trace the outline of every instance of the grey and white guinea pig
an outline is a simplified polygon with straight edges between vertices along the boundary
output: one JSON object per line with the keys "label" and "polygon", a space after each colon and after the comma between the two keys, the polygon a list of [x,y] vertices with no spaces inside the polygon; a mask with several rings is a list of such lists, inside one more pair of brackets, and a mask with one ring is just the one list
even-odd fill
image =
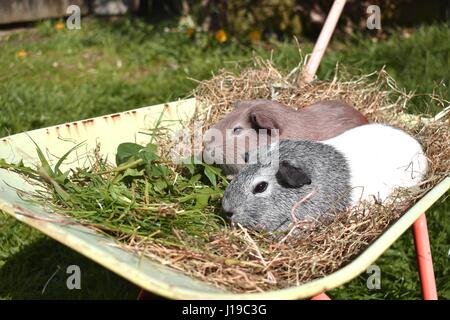
{"label": "grey and white guinea pig", "polygon": [[229,113],[209,130],[205,133],[205,141],[204,158],[210,163],[217,163],[227,175],[234,175],[244,166],[242,159],[251,146],[245,145],[245,138],[256,142],[257,147],[271,142],[271,133],[278,129],[278,139],[300,139],[316,141],[322,141],[336,136],[352,128],[368,123],[365,116],[349,105],[341,101],[330,100],[320,101],[298,110],[293,109],[275,101],[261,99],[238,102],[235,106],[235,110]]}
{"label": "grey and white guinea pig", "polygon": [[[385,200],[397,187],[411,187],[418,184],[423,178],[427,169],[427,160],[419,143],[407,133],[389,126],[378,124],[368,124],[350,130],[332,139],[321,142],[315,142],[303,140],[283,140],[278,143],[266,146],[268,157],[255,163],[246,165],[231,182],[225,191],[222,203],[223,210],[231,215],[231,220],[251,228],[269,231],[286,231],[294,219],[313,218],[342,210],[363,200],[373,200],[374,196],[380,201]],[[251,162],[254,158],[256,152],[251,152]],[[257,153],[264,153],[261,147]]]}

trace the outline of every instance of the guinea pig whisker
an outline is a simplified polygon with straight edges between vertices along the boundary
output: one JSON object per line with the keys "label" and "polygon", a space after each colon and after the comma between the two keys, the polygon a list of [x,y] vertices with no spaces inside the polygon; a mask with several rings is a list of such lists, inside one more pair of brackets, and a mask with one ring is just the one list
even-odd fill
{"label": "guinea pig whisker", "polygon": [[313,190],[297,202],[294,205],[291,210],[291,218],[293,222],[295,225],[299,224],[299,221],[295,214],[295,212],[300,205],[306,201],[311,197],[317,192],[317,189],[315,187]]}
{"label": "guinea pig whisker", "polygon": [[287,222],[290,220],[287,218],[283,220],[278,224],[278,226],[272,231],[276,232]]}
{"label": "guinea pig whisker", "polygon": [[[286,235],[286,236],[281,239],[279,243],[281,244],[289,238],[291,234],[293,234],[296,229],[301,225],[301,221],[295,216],[295,211],[300,205],[306,201],[317,192],[317,188],[314,188],[313,190],[297,202],[296,202],[292,208],[291,213],[291,219],[293,223],[293,226]],[[276,231],[288,221],[289,221],[289,219],[285,219],[274,231]]]}

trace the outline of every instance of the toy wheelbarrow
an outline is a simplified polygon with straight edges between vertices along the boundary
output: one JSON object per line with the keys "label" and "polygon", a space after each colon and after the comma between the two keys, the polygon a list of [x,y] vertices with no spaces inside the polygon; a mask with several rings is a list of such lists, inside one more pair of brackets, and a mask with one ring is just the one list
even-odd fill
{"label": "toy wheelbarrow", "polygon": [[[423,295],[425,299],[437,299],[437,295],[427,228],[425,213],[450,187],[450,177],[446,178],[432,189],[356,258],[340,269],[324,277],[293,287],[260,293],[232,293],[213,286],[206,282],[189,277],[166,266],[121,248],[113,240],[90,229],[74,223],[68,218],[57,216],[40,205],[23,200],[15,190],[33,191],[34,187],[18,174],[5,170],[0,170],[0,209],[107,268],[142,288],[141,298],[145,296],[145,292],[151,292],[167,298],[183,299],[300,299],[304,298],[327,299],[325,292],[349,281],[363,272],[391,245],[409,228],[413,227]],[[180,125],[179,119],[186,120],[193,116],[196,107],[202,107],[194,98],[175,102],[147,107],[111,115],[25,132],[0,139],[0,159],[4,158],[8,162],[16,162],[23,160],[26,165],[37,163],[38,159],[30,137],[43,150],[52,150],[47,156],[50,160],[56,160],[76,144],[85,141],[86,151],[94,150],[100,142],[102,153],[110,159],[114,157],[117,147],[120,143],[133,141],[143,145],[149,142],[150,137],[141,130],[154,128],[158,122],[167,120],[174,129]],[[335,1],[310,59],[302,76],[302,80],[311,81],[314,76],[342,9],[345,1]],[[61,169],[66,170],[74,166],[82,166],[83,156],[78,148],[64,163]]]}

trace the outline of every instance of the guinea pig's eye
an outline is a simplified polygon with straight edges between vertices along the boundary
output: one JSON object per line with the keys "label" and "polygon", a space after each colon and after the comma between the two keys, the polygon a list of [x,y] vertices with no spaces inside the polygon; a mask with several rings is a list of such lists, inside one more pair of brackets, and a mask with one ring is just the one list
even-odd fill
{"label": "guinea pig's eye", "polygon": [[233,130],[233,134],[237,134],[236,135],[241,133],[243,128],[241,127],[235,127]]}
{"label": "guinea pig's eye", "polygon": [[268,187],[268,183],[264,181],[260,182],[254,187],[253,193],[260,193],[264,192],[267,188]]}

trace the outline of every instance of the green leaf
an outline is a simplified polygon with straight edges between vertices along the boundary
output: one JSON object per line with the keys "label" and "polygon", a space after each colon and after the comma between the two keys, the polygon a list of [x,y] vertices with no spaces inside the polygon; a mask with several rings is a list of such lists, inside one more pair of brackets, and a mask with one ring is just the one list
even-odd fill
{"label": "green leaf", "polygon": [[59,170],[60,173],[53,179],[60,184],[64,185],[68,176],[70,172],[71,171],[66,171],[65,173],[61,173]]}
{"label": "green leaf", "polygon": [[144,147],[138,144],[134,143],[123,143],[118,146],[116,156],[116,165],[119,166],[123,164],[132,158],[138,159],[139,157],[139,151],[143,149]]}
{"label": "green leaf", "polygon": [[196,195],[194,194],[189,194],[185,196],[180,198],[179,199],[180,202],[183,203],[195,198]]}
{"label": "green leaf", "polygon": [[11,163],[7,163],[5,159],[0,159],[0,169],[6,169],[15,171],[17,173],[28,176],[29,177],[34,179],[38,179],[39,175],[38,171],[35,169],[28,167],[24,165],[23,160],[20,160],[19,163],[15,164]]}
{"label": "green leaf", "polygon": [[70,200],[70,196],[56,181],[53,177],[49,175],[45,168],[42,166],[38,169],[37,173],[47,182],[51,184],[54,188],[57,194],[66,202]]}
{"label": "green leaf", "polygon": [[209,194],[205,193],[200,193],[195,196],[195,204],[194,208],[197,209],[201,209],[205,208],[208,204],[210,196]]}
{"label": "green leaf", "polygon": [[196,194],[191,194],[183,197],[178,200],[183,203],[187,202],[191,200],[194,200],[195,203],[194,208],[196,209],[200,209],[204,208],[208,205],[210,197],[210,194],[208,193],[194,193]]}
{"label": "green leaf", "polygon": [[[155,128],[153,129],[158,129],[160,126],[161,125],[164,114],[164,111],[162,111],[159,116],[156,122],[153,127]],[[150,143],[153,142],[154,139],[154,135],[152,135],[151,138]]]}
{"label": "green leaf", "polygon": [[150,143],[148,145],[139,151],[139,157],[143,159],[144,161],[145,162],[150,163],[154,161],[159,159],[159,157],[157,153],[157,146]]}
{"label": "green leaf", "polygon": [[166,167],[167,166],[150,164],[146,166],[146,174],[150,177],[163,177],[169,174],[169,169]]}
{"label": "green leaf", "polygon": [[183,165],[188,169],[188,170],[191,175],[194,175],[195,171],[195,164],[191,163],[187,163]]}
{"label": "green leaf", "polygon": [[48,176],[53,177],[55,176],[53,171],[48,162],[43,152],[42,151],[33,139],[30,138],[35,145],[38,156],[41,162],[41,166],[42,168]]}
{"label": "green leaf", "polygon": [[195,174],[197,175],[193,175],[190,179],[189,182],[192,184],[194,184],[200,180],[201,179],[201,175],[199,174]]}
{"label": "green leaf", "polygon": [[129,177],[139,177],[143,176],[143,170],[138,171],[137,169],[133,169],[129,168],[130,169],[125,170],[122,176],[122,178]]}
{"label": "green leaf", "polygon": [[205,166],[204,172],[213,186],[216,186],[217,182],[216,177],[216,172],[209,166]]}
{"label": "green leaf", "polygon": [[225,187],[227,186],[229,182],[228,182],[227,178],[223,175],[222,170],[221,168],[215,167],[207,164],[203,164],[204,166],[209,168],[216,176],[218,178],[221,180]]}
{"label": "green leaf", "polygon": [[217,187],[215,189],[211,191],[210,196],[211,197],[210,200],[213,201],[221,199],[223,195],[223,190]]}
{"label": "green leaf", "polygon": [[66,159],[70,154],[71,153],[79,147],[85,143],[86,142],[81,142],[73,147],[60,158],[56,164],[54,168],[54,171],[56,175],[61,175],[63,174],[59,169],[64,160],[66,160]]}
{"label": "green leaf", "polygon": [[156,180],[155,184],[154,182],[154,187],[155,191],[160,192],[160,193],[164,191],[166,189],[167,185],[167,183],[163,180]]}

